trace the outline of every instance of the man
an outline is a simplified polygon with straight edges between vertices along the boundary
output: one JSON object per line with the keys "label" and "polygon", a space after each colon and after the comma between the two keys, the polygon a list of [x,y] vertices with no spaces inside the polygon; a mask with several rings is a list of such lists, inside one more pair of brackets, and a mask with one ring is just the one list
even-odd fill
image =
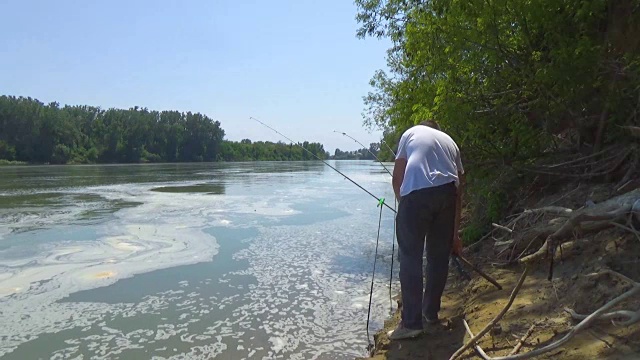
{"label": "man", "polygon": [[[441,298],[447,279],[450,253],[459,253],[462,247],[458,234],[464,178],[459,148],[450,136],[439,130],[438,124],[434,121],[425,121],[406,131],[401,137],[396,157],[392,183],[396,197],[399,201],[397,216],[397,239],[399,248],[402,303],[401,323],[390,335],[390,339],[395,340],[416,337],[422,333],[424,318],[427,323],[437,323],[441,302]],[[427,268],[426,285],[423,291],[423,252],[425,248],[425,236],[426,240]]]}

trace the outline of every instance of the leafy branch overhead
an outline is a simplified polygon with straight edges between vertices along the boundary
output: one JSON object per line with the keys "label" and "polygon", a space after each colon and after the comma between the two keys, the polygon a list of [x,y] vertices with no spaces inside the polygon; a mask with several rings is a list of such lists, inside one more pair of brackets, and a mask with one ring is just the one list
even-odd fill
{"label": "leafy branch overhead", "polygon": [[562,146],[588,147],[596,151],[605,143],[623,133],[619,126],[637,125],[640,102],[640,0],[550,0],[530,1],[508,0],[357,0],[359,25],[358,36],[388,37],[394,43],[387,56],[389,71],[378,71],[371,80],[372,90],[365,98],[364,120],[366,125],[386,129],[387,143],[392,143],[402,131],[425,118],[433,117],[454,136],[473,161],[497,160],[501,163],[524,162],[540,154]]}

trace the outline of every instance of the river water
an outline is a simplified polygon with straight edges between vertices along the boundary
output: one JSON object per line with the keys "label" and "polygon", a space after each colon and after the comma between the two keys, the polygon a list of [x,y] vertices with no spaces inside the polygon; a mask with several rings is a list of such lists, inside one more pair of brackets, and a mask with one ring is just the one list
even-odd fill
{"label": "river water", "polygon": [[[250,163],[0,167],[0,357],[6,359],[241,359],[283,358],[290,359],[349,359],[364,355],[367,343],[366,322],[379,212],[378,202],[320,162],[258,162]],[[390,313],[388,288],[394,215],[385,208],[382,219],[381,239],[373,300],[371,337]],[[377,196],[393,199],[389,175],[375,162],[339,161],[330,163]]]}

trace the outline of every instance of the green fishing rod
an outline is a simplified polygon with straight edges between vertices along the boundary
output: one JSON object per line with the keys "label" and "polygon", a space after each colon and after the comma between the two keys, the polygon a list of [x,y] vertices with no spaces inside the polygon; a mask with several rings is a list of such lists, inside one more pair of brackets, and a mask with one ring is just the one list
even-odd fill
{"label": "green fishing rod", "polygon": [[263,122],[253,117],[249,118],[259,123],[273,131],[283,137],[289,141],[293,144],[299,147],[311,155],[318,160],[322,161],[326,165],[338,173],[365,192],[378,201],[378,204],[386,206],[387,208],[397,214],[397,211],[386,203],[383,198],[379,198],[356,182],[340,171],[319,157],[314,153],[310,151],[303,146],[295,142],[291,139]]}
{"label": "green fishing rod", "polygon": [[[395,217],[394,216],[394,224],[392,246],[391,263],[390,267],[389,290],[389,300],[390,314],[392,311],[392,293],[393,271],[395,251],[396,225],[397,225]],[[380,159],[370,150],[366,146],[356,139],[344,132],[340,132],[334,130],[334,132],[339,133],[351,139],[367,150],[374,158],[386,171],[389,175],[393,177],[392,173],[388,169]],[[373,278],[375,275],[375,260],[374,262],[374,269],[372,277],[372,288],[373,286]],[[371,291],[370,296],[369,312],[370,312],[371,298],[372,293]],[[394,202],[394,210],[397,206],[397,199]],[[367,331],[369,326],[369,318],[367,321]],[[380,231],[380,223],[379,225],[378,232]],[[394,152],[390,149],[392,153]],[[376,251],[377,254],[377,248]]]}

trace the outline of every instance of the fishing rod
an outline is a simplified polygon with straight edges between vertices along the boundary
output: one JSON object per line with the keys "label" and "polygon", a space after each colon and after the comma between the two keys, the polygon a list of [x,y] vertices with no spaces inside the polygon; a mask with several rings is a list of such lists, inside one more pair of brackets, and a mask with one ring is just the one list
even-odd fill
{"label": "fishing rod", "polygon": [[310,151],[300,144],[295,142],[291,139],[263,122],[251,116],[250,119],[254,120],[278,134],[288,140],[293,144],[301,148],[308,153],[318,160],[322,161],[326,165],[338,173],[365,192],[377,200],[379,204],[383,205],[395,213],[397,213],[397,211],[388,205],[384,200],[384,198],[379,198],[369,191],[360,185],[343,173],[319,157],[314,153]]}
{"label": "fishing rod", "polygon": [[375,160],[379,162],[380,164],[390,176],[394,176],[392,174],[380,159],[372,151],[359,141],[351,136],[344,132],[341,132],[334,130],[335,133],[339,133],[353,140],[365,149],[366,149],[369,154],[373,156]]}
{"label": "fishing rod", "polygon": [[[394,217],[394,225],[392,245],[391,264],[390,268],[389,289],[389,297],[390,313],[392,310],[392,291],[393,271],[395,251],[396,224],[396,220]],[[379,162],[381,166],[385,169],[388,174],[393,177],[392,173],[388,169],[380,159],[370,150],[366,146],[356,139],[344,132],[334,131],[335,133],[339,133],[353,140],[368,151],[374,158],[375,160]],[[394,202],[394,209],[397,208],[397,198]],[[372,284],[373,282],[373,276],[375,276],[375,260],[374,262],[374,274],[372,277]],[[369,311],[370,311],[371,304],[371,300],[370,298]],[[367,324],[367,331],[368,329],[369,318]],[[394,152],[390,149],[392,153]],[[376,251],[377,254],[377,248]]]}
{"label": "fishing rod", "polygon": [[395,158],[396,154],[392,149],[384,140],[385,139],[381,139],[381,143],[383,143],[394,156]]}
{"label": "fishing rod", "polygon": [[[310,154],[315,158],[321,161],[326,165],[341,175],[362,190],[378,201],[379,206],[384,205],[396,215],[397,211],[386,203],[383,198],[379,198],[334,167],[301,145],[295,142],[291,139],[263,122],[253,117],[249,118],[259,123],[273,131]],[[466,279],[469,276],[458,262],[458,258],[459,258],[468,264],[472,264],[468,260],[464,259],[461,254],[453,254],[452,258],[457,268]],[[501,286],[493,279],[483,272],[480,272],[478,268],[474,266],[473,269],[475,271],[498,288],[501,289]]]}
{"label": "fishing rod", "polygon": [[[391,210],[396,215],[397,211],[386,203],[383,198],[379,198],[354,181],[349,177],[316,155],[277,130],[257,119],[253,117],[248,118],[256,121],[288,140],[293,144],[301,148],[312,156],[321,161],[326,165],[361,189],[375,199],[378,200],[378,205],[380,208],[380,214],[378,220],[378,235],[376,238],[376,251],[373,257],[373,274],[371,277],[371,289],[369,292],[369,308],[367,311],[367,340],[369,343],[366,350],[371,354],[375,348],[375,344],[371,343],[369,332],[369,324],[371,313],[371,305],[373,298],[373,288],[376,271],[376,261],[378,258],[378,245],[380,241],[380,229],[382,222],[382,204]],[[389,280],[389,301],[391,301],[391,277]],[[393,278],[393,255],[391,255],[391,272]],[[385,170],[391,175],[391,173],[385,166]],[[382,162],[374,155],[374,156],[382,165]],[[394,220],[394,231],[395,229],[395,218]],[[346,133],[342,133],[347,137]],[[354,141],[359,142],[358,141],[352,138]]]}

